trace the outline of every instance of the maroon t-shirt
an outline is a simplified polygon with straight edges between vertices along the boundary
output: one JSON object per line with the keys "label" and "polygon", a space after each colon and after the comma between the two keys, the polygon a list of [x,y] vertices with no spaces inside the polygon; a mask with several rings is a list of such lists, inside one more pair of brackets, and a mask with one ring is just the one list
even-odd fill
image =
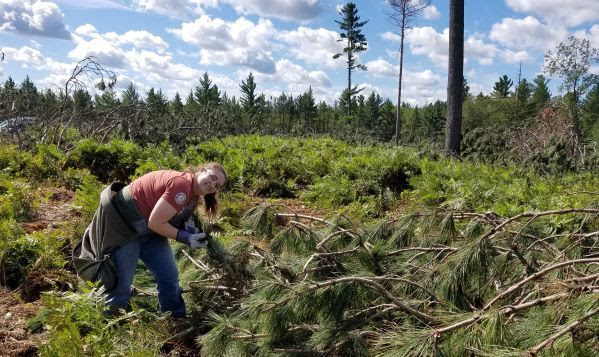
{"label": "maroon t-shirt", "polygon": [[193,196],[193,174],[171,170],[161,170],[148,173],[135,180],[129,185],[132,197],[138,209],[142,216],[148,219],[152,210],[161,196],[179,212],[187,206]]}

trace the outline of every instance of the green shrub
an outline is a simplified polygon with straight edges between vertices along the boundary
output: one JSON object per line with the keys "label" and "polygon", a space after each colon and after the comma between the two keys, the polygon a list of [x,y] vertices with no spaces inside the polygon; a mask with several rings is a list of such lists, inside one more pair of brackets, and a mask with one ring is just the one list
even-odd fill
{"label": "green shrub", "polygon": [[90,222],[100,202],[100,194],[104,186],[93,176],[89,175],[90,176],[84,176],[80,185],[76,192],[74,201],[77,210],[81,215],[85,222]]}
{"label": "green shrub", "polygon": [[[85,181],[88,176],[90,180],[92,175],[89,170],[85,168],[81,169],[77,169],[70,167],[62,171],[61,175],[59,179],[59,183],[65,188],[71,191],[76,191]],[[95,176],[93,179],[95,180]]]}
{"label": "green shrub", "polygon": [[0,256],[0,284],[13,290],[25,281],[30,267],[35,263],[39,256],[40,248],[36,241],[33,237],[26,235],[6,241]]}
{"label": "green shrub", "polygon": [[79,141],[72,151],[71,151],[66,160],[66,167],[81,168],[86,168],[102,182],[117,181],[127,182],[135,172],[143,158],[143,150],[137,145],[130,142],[119,140],[115,140],[107,144],[100,144],[90,139]]}
{"label": "green shrub", "polygon": [[26,160],[32,155],[26,151],[20,150],[16,145],[2,145],[0,148],[0,171],[4,172],[8,174],[14,174],[19,173],[24,169]]}
{"label": "green shrub", "polygon": [[175,153],[173,149],[166,141],[161,144],[144,148],[143,153],[143,159],[139,160],[139,165],[132,176],[128,177],[130,181],[151,171],[160,170],[185,170],[189,165],[185,161],[185,159]]}
{"label": "green shrub", "polygon": [[35,148],[36,152],[25,160],[25,166],[22,175],[29,180],[35,181],[39,181],[51,178],[55,178],[59,176],[62,170],[62,167],[64,163],[64,154],[54,145],[47,145],[39,144]]}
{"label": "green shrub", "polygon": [[34,200],[35,196],[31,185],[25,181],[21,180],[7,180],[9,179],[0,181],[0,189],[4,193],[0,195],[0,218],[5,218],[14,219],[20,222],[26,221],[32,218],[36,204]]}
{"label": "green shrub", "polygon": [[39,252],[36,267],[41,270],[47,270],[62,269],[67,263],[70,258],[70,249],[65,250],[65,246],[68,245],[68,239],[64,237],[63,231],[58,229],[50,232],[44,231],[40,231],[30,234],[30,238],[34,240],[36,246]]}
{"label": "green shrub", "polygon": [[415,209],[423,207],[438,207],[475,212],[494,212],[502,216],[508,216],[531,210],[548,210],[569,207],[579,208],[594,206],[597,197],[584,192],[594,192],[599,185],[599,175],[587,173],[540,177],[534,173],[514,167],[504,167],[447,160],[437,161],[423,160],[422,165],[422,174],[411,178],[410,183],[413,189],[404,193],[403,197],[413,203]]}
{"label": "green shrub", "polygon": [[139,356],[158,355],[160,347],[166,337],[165,324],[161,321],[156,321],[156,316],[143,310],[135,310],[119,317],[109,318],[105,315],[106,308],[104,290],[85,286],[80,293],[47,293],[42,296],[43,308],[31,325],[45,325],[50,332],[48,340],[44,342],[40,348],[40,356],[99,356],[116,355]]}
{"label": "green shrub", "polygon": [[310,201],[327,208],[336,208],[347,205],[352,205],[348,212],[353,212],[360,216],[379,215],[393,206],[393,200],[397,198],[401,192],[410,188],[410,178],[419,175],[421,170],[414,151],[403,149],[391,149],[383,147],[362,147],[352,150],[345,158],[339,158],[331,164],[330,173],[317,181],[306,190],[303,197]]}

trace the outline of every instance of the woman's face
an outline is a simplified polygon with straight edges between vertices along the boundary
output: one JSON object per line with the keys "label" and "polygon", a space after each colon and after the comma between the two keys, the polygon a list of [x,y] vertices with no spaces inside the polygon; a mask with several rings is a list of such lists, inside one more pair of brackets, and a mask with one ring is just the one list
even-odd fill
{"label": "woman's face", "polygon": [[211,169],[205,169],[196,174],[196,181],[198,185],[199,189],[199,194],[204,195],[214,193],[221,190],[225,183],[225,177],[223,173],[219,170]]}

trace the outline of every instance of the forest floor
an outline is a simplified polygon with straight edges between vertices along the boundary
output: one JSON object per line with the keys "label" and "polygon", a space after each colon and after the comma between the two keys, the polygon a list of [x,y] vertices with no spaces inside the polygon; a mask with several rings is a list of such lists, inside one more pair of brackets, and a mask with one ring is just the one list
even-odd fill
{"label": "forest floor", "polygon": [[[10,290],[4,287],[0,287],[0,356],[37,356],[39,347],[48,339],[48,331],[41,329],[32,332],[29,322],[40,310],[43,306],[40,297],[44,291],[73,289],[76,284],[76,278],[73,271],[72,281],[60,281],[62,275],[54,277],[46,275],[41,276],[32,270],[24,283],[14,290]],[[67,222],[82,219],[74,203],[75,193],[64,188],[48,187],[42,187],[35,193],[35,197],[45,197],[42,203],[37,205],[30,221],[20,223],[21,227],[29,234],[37,232],[49,232],[61,227]],[[325,218],[326,214],[322,211],[316,210],[307,206],[300,199],[280,199],[273,201],[258,197],[254,197],[250,200],[253,206],[269,202],[286,208],[279,211],[320,218]],[[161,354],[169,356],[188,356],[197,355],[198,351],[194,346],[193,337],[188,336],[183,341],[167,341],[162,349]],[[173,334],[177,334],[177,327],[173,325]]]}
{"label": "forest floor", "polygon": [[18,291],[10,291],[4,288],[0,288],[0,356],[33,356],[37,355],[38,346],[44,339],[44,334],[30,332],[28,328],[28,320],[35,316],[41,305],[39,300],[27,303],[22,300]]}
{"label": "forest floor", "polygon": [[[0,288],[0,356],[35,356],[40,345],[46,338],[47,333],[30,331],[28,324],[29,320],[35,316],[41,307],[40,294],[44,291],[53,289],[56,285],[51,277],[38,276],[33,271],[18,288],[11,290],[4,287]],[[22,222],[21,227],[29,234],[55,228],[65,222],[76,218],[77,214],[73,209],[72,203],[75,193],[63,188],[41,188],[34,194],[49,198],[36,207],[31,221]]]}

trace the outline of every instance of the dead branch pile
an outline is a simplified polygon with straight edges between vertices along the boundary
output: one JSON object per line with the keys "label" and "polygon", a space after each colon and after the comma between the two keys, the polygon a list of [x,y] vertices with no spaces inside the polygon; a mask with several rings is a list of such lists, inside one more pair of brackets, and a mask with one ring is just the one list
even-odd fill
{"label": "dead branch pile", "polygon": [[501,217],[491,212],[481,213],[438,211],[414,213],[393,221],[384,221],[374,227],[357,227],[341,216],[331,220],[277,212],[274,206],[262,206],[249,210],[244,219],[254,233],[269,241],[270,249],[264,249],[248,242],[244,248],[249,261],[230,260],[224,265],[242,267],[252,272],[232,279],[226,268],[205,267],[205,283],[196,291],[205,302],[212,298],[228,304],[227,309],[213,305],[210,330],[198,339],[204,355],[308,353],[327,356],[376,355],[430,356],[435,355],[541,355],[549,350],[564,355],[596,352],[599,342],[599,208],[569,209],[540,212],[525,212],[512,217]]}

